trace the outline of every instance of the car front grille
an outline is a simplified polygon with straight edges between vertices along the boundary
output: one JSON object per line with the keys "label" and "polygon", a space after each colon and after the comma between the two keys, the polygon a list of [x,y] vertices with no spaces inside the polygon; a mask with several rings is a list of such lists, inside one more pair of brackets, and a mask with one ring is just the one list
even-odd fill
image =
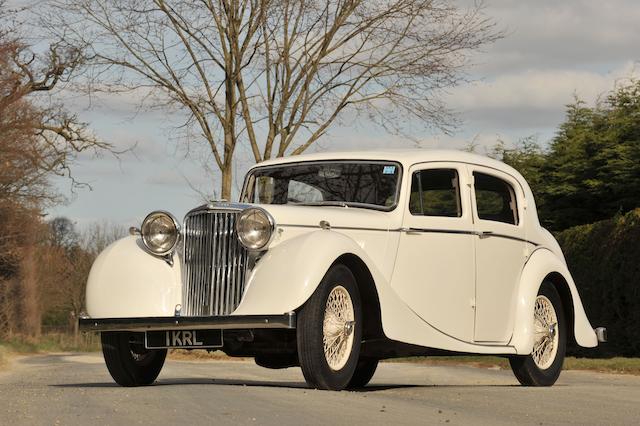
{"label": "car front grille", "polygon": [[235,210],[197,210],[187,214],[184,221],[183,288],[183,297],[182,316],[214,316],[231,314],[240,303],[244,290],[247,266],[247,251],[239,242],[235,228],[235,224],[239,211]]}

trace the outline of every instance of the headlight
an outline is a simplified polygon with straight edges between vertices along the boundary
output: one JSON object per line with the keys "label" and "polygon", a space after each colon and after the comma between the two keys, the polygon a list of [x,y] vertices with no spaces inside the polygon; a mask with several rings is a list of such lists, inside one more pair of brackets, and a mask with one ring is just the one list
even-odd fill
{"label": "headlight", "polygon": [[160,256],[168,255],[175,247],[179,240],[179,226],[176,219],[169,213],[161,211],[156,211],[149,214],[144,220],[142,224],[141,231],[142,239],[144,244],[151,253]]}
{"label": "headlight", "polygon": [[239,239],[243,246],[250,250],[261,250],[265,248],[270,241],[273,234],[275,224],[273,219],[264,209],[251,207],[242,211],[239,216],[236,223],[236,229]]}

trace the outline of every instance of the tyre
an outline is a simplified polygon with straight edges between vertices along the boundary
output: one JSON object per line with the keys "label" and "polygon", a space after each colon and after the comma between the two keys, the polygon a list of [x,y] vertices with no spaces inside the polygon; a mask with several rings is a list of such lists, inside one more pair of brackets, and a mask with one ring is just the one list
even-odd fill
{"label": "tyre", "polygon": [[128,387],[149,385],[155,381],[163,366],[167,353],[167,349],[155,350],[145,349],[143,341],[144,337],[143,333],[121,332],[102,332],[101,337],[102,350],[106,365],[112,377],[117,384]]}
{"label": "tyre", "polygon": [[348,386],[357,367],[362,337],[361,302],[359,291],[354,276],[346,266],[338,264],[331,267],[322,280],[315,292],[299,312],[297,326],[297,344],[299,361],[304,376],[309,386],[319,389],[332,390],[342,390]]}
{"label": "tyre", "polygon": [[351,389],[355,389],[364,387],[367,385],[374,375],[378,365],[378,360],[369,358],[361,358],[358,362],[356,368],[352,377],[347,387]]}
{"label": "tyre", "polygon": [[551,282],[543,282],[536,299],[534,311],[534,341],[532,353],[526,356],[518,356],[510,357],[510,363],[513,373],[521,384],[527,386],[551,386],[556,382],[562,370],[566,349],[567,326],[561,299],[557,290]]}

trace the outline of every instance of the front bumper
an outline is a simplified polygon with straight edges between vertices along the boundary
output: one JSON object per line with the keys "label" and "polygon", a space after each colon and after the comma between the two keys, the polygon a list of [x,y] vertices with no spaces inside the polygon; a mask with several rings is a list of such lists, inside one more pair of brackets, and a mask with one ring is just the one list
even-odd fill
{"label": "front bumper", "polygon": [[79,319],[79,327],[81,331],[90,332],[117,331],[136,331],[169,330],[223,329],[296,329],[296,312],[289,312],[281,315],[250,315],[228,316],[184,317],[177,316],[169,317],[147,317],[125,318],[91,318],[85,317]]}

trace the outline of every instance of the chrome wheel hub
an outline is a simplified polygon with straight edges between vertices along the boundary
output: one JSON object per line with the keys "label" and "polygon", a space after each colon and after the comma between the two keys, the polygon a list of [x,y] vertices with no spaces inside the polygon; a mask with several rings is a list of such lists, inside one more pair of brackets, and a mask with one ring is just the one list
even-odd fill
{"label": "chrome wheel hub", "polygon": [[341,286],[336,286],[331,291],[327,299],[323,324],[323,343],[325,358],[330,368],[335,371],[339,370],[345,366],[352,351],[353,344],[355,323],[353,303],[347,290]]}
{"label": "chrome wheel hub", "polygon": [[556,312],[550,300],[546,296],[540,295],[536,298],[534,313],[534,341],[532,354],[531,354],[536,366],[542,370],[549,368],[555,360],[558,348],[558,321]]}

